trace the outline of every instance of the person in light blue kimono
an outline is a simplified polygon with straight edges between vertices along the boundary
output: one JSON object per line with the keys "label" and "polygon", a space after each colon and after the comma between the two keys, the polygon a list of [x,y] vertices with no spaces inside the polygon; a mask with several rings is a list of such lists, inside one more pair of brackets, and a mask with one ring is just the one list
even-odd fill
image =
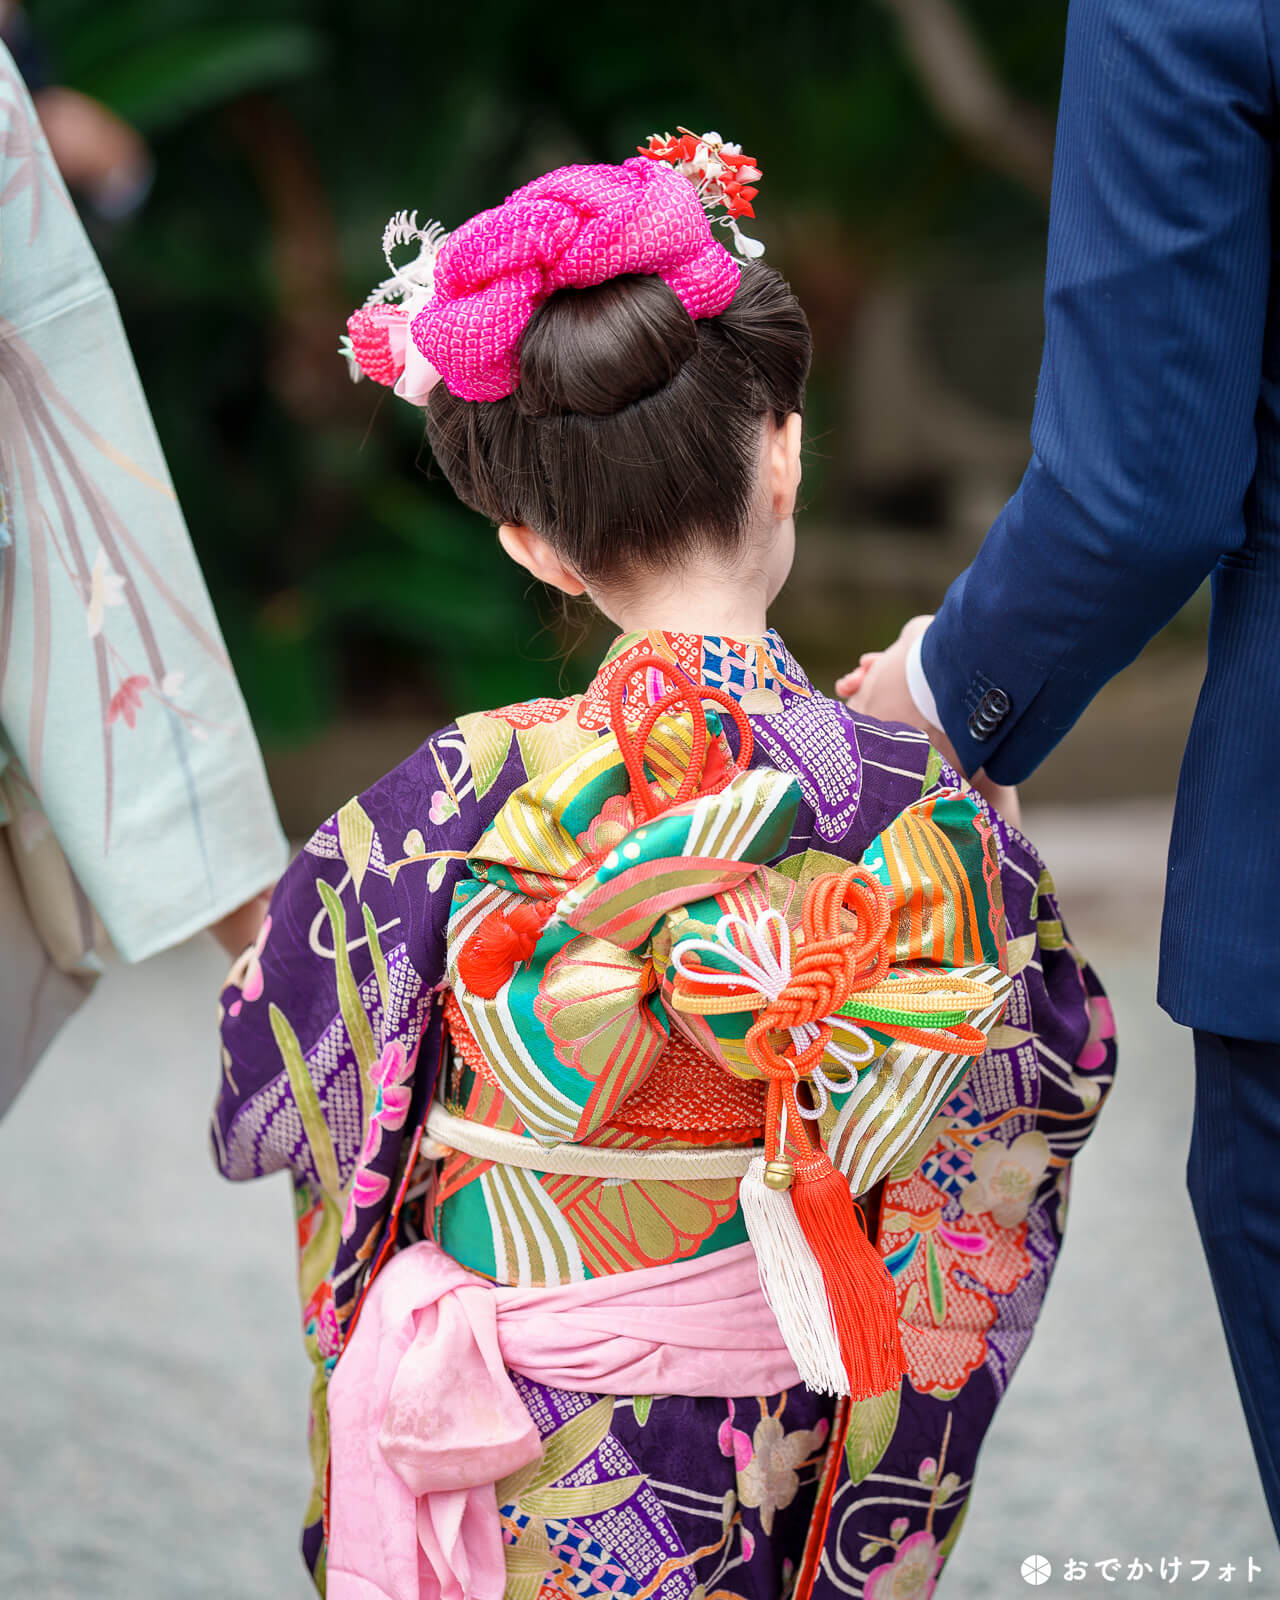
{"label": "person in light blue kimono", "polygon": [[20,75],[0,46],[0,823],[0,1113],[8,1105],[56,1029],[87,991],[111,947],[128,962],[143,959],[207,927],[233,952],[252,942],[261,919],[260,897],[284,866],[286,849],[256,742],[169,478],[109,286],[73,208]]}

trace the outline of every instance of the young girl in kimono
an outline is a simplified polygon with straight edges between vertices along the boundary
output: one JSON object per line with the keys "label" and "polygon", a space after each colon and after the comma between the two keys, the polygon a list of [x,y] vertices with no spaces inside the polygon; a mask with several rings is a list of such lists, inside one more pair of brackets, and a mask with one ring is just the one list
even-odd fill
{"label": "young girl in kimono", "polygon": [[1048,873],[1029,842],[990,809],[915,731],[862,718],[816,692],[765,616],[791,565],[809,329],[778,273],[721,247],[707,212],[726,202],[734,238],[759,174],[739,151],[710,135],[657,141],[630,162],[553,171],[446,237],[395,218],[388,243],[418,238],[421,251],[349,323],[353,362],[422,407],[434,455],[461,499],[497,526],[501,548],[543,582],[593,599],[620,634],[583,694],[464,714],[321,826],[277,887],[263,931],[222,995],[223,1081],[213,1129],[218,1164],[236,1180],[288,1167],[295,1186],[305,1340],[315,1366],[307,1563],[332,1597],[582,1597],[927,1597],[958,1533],[984,1431],[1029,1337],[1061,1240],[1070,1167],[1111,1081],[1115,1053],[1103,991],[1067,940]]}

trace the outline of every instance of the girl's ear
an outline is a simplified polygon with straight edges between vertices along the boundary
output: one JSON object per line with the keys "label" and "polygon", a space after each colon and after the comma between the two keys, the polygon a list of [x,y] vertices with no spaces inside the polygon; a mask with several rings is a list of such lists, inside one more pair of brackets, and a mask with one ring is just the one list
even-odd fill
{"label": "girl's ear", "polygon": [[773,508],[776,517],[785,518],[794,514],[801,478],[801,455],[803,426],[801,414],[793,411],[774,432],[770,449],[770,473]]}
{"label": "girl's ear", "polygon": [[576,596],[584,594],[586,586],[572,569],[564,563],[549,541],[526,525],[501,524],[498,530],[499,541],[509,557],[540,581],[557,588],[569,595]]}

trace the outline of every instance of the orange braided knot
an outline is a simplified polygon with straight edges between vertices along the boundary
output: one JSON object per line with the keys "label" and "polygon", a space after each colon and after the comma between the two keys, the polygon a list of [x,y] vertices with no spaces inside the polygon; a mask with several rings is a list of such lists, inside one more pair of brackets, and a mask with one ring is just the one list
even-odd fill
{"label": "orange braided knot", "polygon": [[[820,1063],[833,1033],[826,1019],[838,1011],[854,992],[876,986],[888,972],[891,958],[887,940],[892,906],[882,883],[856,865],[839,874],[823,874],[810,885],[802,906],[801,938],[794,951],[790,978],[780,995],[765,1007],[746,1035],[746,1044],[753,1061],[765,1077],[794,1081],[809,1074]],[[806,1024],[816,1025],[817,1035],[799,1055],[790,1042],[780,1054],[768,1035]],[[841,909],[853,914],[854,927],[846,932],[842,926]]]}

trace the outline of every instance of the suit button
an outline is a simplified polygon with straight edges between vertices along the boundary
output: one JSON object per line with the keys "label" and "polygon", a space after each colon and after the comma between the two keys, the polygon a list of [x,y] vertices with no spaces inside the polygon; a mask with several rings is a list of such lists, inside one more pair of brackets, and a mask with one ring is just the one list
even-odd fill
{"label": "suit button", "polygon": [[998,688],[993,688],[986,693],[983,702],[984,707],[990,712],[997,722],[1005,717],[1010,709],[1010,702],[1006,693]]}

